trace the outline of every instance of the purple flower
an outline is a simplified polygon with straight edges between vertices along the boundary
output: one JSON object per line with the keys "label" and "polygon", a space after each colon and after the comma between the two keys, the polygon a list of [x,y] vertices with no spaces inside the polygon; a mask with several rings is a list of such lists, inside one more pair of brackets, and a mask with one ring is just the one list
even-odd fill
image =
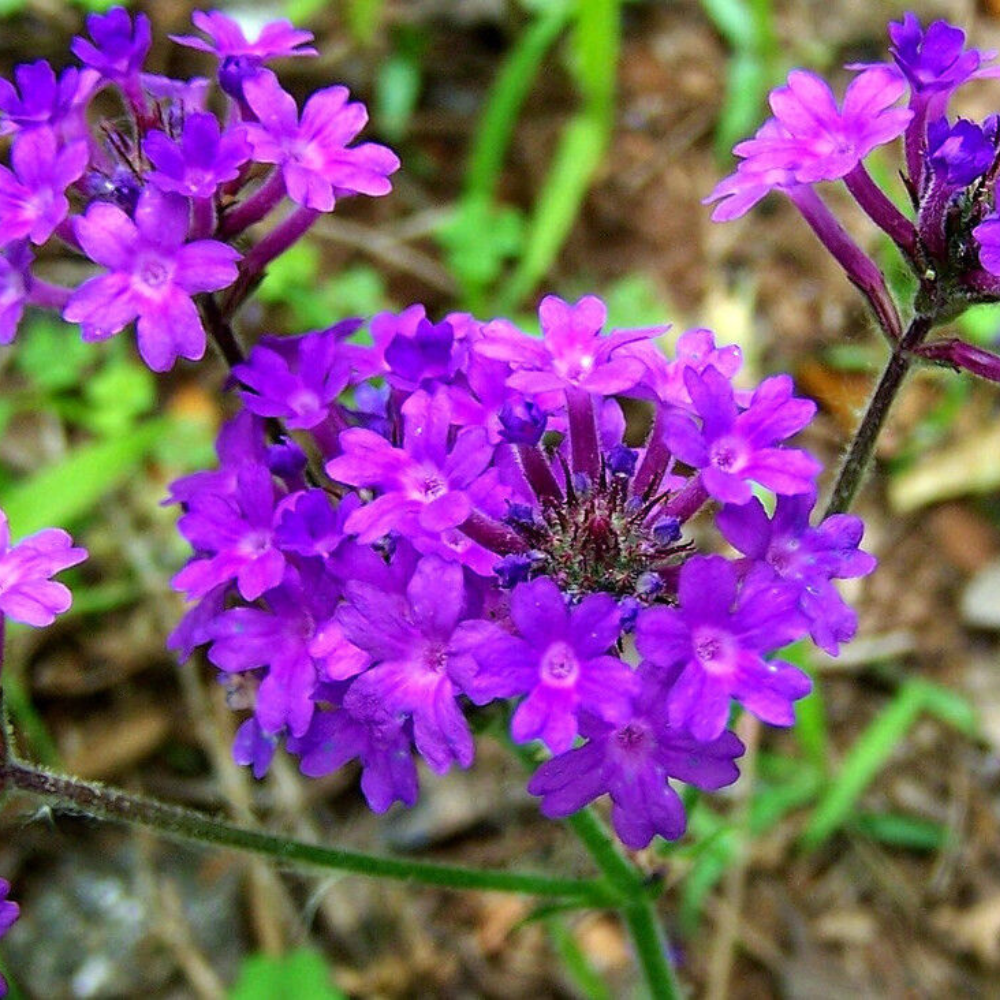
{"label": "purple flower", "polygon": [[72,296],[62,314],[67,321],[83,323],[85,339],[106,339],[138,317],[137,332],[140,355],[153,371],[168,371],[179,356],[197,361],[205,353],[206,333],[191,295],[218,290],[232,283],[237,276],[238,251],[215,240],[202,240],[185,244],[189,223],[189,205],[185,198],[147,187],[139,200],[134,221],[122,209],[107,203],[92,204],[85,216],[74,218],[74,232],[88,256],[107,270],[105,274],[87,280]]}
{"label": "purple flower", "polygon": [[743,754],[744,746],[730,731],[709,742],[698,742],[683,731],[669,726],[664,708],[666,693],[655,672],[647,665],[639,669],[643,684],[629,715],[618,723],[609,723],[587,713],[582,716],[580,729],[587,742],[542,764],[528,783],[529,792],[542,797],[541,810],[549,818],[561,818],[576,812],[605,792],[612,798],[612,824],[624,845],[635,850],[645,848],[656,834],[673,841],[683,836],[686,824],[682,802],[667,780],[673,778],[706,790],[714,790],[735,782],[739,773],[733,759]]}
{"label": "purple flower", "polygon": [[681,567],[678,607],[653,607],[640,613],[636,628],[636,642],[639,652],[655,665],[668,670],[682,669],[667,698],[668,720],[673,727],[686,728],[699,741],[715,740],[726,727],[731,696],[760,719],[774,725],[790,725],[794,720],[792,702],[806,695],[812,687],[808,676],[792,665],[778,661],[765,662],[763,656],[800,637],[804,631],[795,588],[774,581],[774,574],[766,568],[761,572],[751,572],[738,593],[735,567],[721,556],[693,556]]}
{"label": "purple flower", "polygon": [[418,778],[412,755],[411,740],[397,714],[389,711],[377,695],[354,699],[351,709],[343,708],[315,714],[311,727],[304,737],[288,740],[289,751],[301,755],[301,772],[314,778],[334,772],[353,759],[358,759],[362,768],[361,788],[371,809],[377,813],[384,813],[396,800],[413,807],[418,798]]}
{"label": "purple flower", "polygon": [[928,129],[928,161],[950,186],[966,187],[984,174],[996,157],[997,116],[991,116],[982,125],[965,119],[960,119],[951,126],[944,117],[931,123]]}
{"label": "purple flower", "polygon": [[[10,890],[10,884],[7,880],[0,878],[0,938],[2,938],[17,920],[20,913],[20,908],[18,904],[8,898]],[[7,996],[8,986],[6,979],[0,973],[0,997]]]}
{"label": "purple flower", "polygon": [[285,559],[274,543],[273,522],[275,502],[275,491],[270,472],[258,465],[246,464],[237,469],[235,492],[231,496],[202,490],[190,498],[188,511],[179,519],[178,529],[195,550],[197,557],[175,576],[172,582],[174,588],[187,594],[188,600],[198,600],[218,585],[235,579],[240,593],[247,601],[252,601],[280,583],[284,573]]}
{"label": "purple flower", "polygon": [[405,407],[405,428],[402,448],[393,447],[384,437],[362,427],[342,431],[339,441],[344,453],[327,463],[326,472],[333,480],[357,487],[379,489],[379,497],[355,511],[347,521],[346,530],[357,534],[360,542],[370,543],[401,527],[437,533],[458,526],[467,519],[474,507],[467,490],[486,472],[494,451],[482,426],[462,429],[449,448],[451,410],[446,396],[440,392],[432,397],[421,391],[410,396]]}
{"label": "purple flower", "polygon": [[453,373],[456,367],[454,358],[455,332],[453,326],[446,320],[435,325],[425,318],[420,318],[412,332],[407,328],[408,324],[399,323],[392,332],[391,338],[385,346],[383,356],[388,369],[387,377],[393,385],[412,390],[420,386],[425,380],[446,379]]}
{"label": "purple flower", "polygon": [[604,303],[596,296],[585,296],[573,305],[550,294],[541,300],[539,310],[543,340],[527,336],[507,321],[498,321],[487,325],[474,349],[487,357],[510,363],[514,370],[507,383],[512,388],[531,394],[579,388],[594,393],[614,394],[633,388],[646,371],[642,362],[620,348],[656,335],[662,330],[623,330],[602,334],[607,312]]}
{"label": "purple flower", "polygon": [[979,260],[983,268],[992,274],[1000,277],[1000,213],[994,213],[973,229],[972,234],[979,247]]}
{"label": "purple flower", "polygon": [[309,727],[315,706],[314,693],[320,682],[341,680],[362,671],[368,663],[367,655],[347,640],[341,627],[332,620],[339,595],[339,583],[318,563],[299,572],[287,571],[281,585],[266,592],[267,611],[254,607],[236,607],[221,614],[211,628],[212,643],[208,660],[225,672],[240,672],[267,668],[257,693],[255,717],[265,733],[276,734],[287,728],[293,736],[302,736]]}
{"label": "purple flower", "polygon": [[993,55],[974,49],[964,50],[965,33],[960,29],[941,20],[931,23],[925,32],[914,12],[906,12],[901,22],[890,22],[888,29],[891,42],[890,52],[896,64],[905,76],[916,95],[949,94],[972,77],[979,74],[981,64]]}
{"label": "purple flower", "polygon": [[771,92],[770,103],[779,127],[736,145],[734,153],[753,163],[753,170],[761,173],[776,169],[790,169],[799,183],[839,179],[850,173],[875,148],[901,136],[913,116],[911,109],[893,107],[905,91],[905,83],[894,73],[879,66],[861,72],[847,88],[842,108],[838,107],[829,85],[819,75],[803,70],[794,70],[789,74],[787,85]]}
{"label": "purple flower", "polygon": [[27,301],[30,278],[29,269],[32,259],[25,243],[13,243],[0,253],[0,344],[9,344],[14,340]]}
{"label": "purple flower", "polygon": [[466,690],[476,665],[469,651],[477,632],[477,623],[462,623],[469,599],[462,566],[433,555],[421,558],[403,593],[386,592],[382,587],[363,582],[348,582],[345,591],[347,602],[337,616],[347,638],[372,656],[373,666],[352,683],[344,698],[344,708],[357,713],[371,700],[377,700],[389,710],[412,718],[415,745],[434,772],[444,773],[454,761],[466,768],[472,763],[474,750],[471,732],[455,698]]}
{"label": "purple flower", "polygon": [[298,204],[315,211],[326,212],[333,210],[337,194],[354,193],[379,196],[389,193],[392,187],[387,177],[399,168],[399,159],[386,147],[371,142],[347,148],[367,122],[367,111],[360,102],[350,102],[346,87],[336,86],[317,91],[307,100],[300,120],[294,98],[282,89],[273,73],[263,71],[244,83],[245,98],[259,120],[246,126],[255,161],[280,165],[289,197]]}
{"label": "purple flower", "polygon": [[347,386],[350,374],[350,362],[343,350],[343,340],[360,326],[360,321],[350,320],[324,331],[293,337],[266,337],[252,349],[248,361],[234,366],[233,375],[247,388],[239,393],[247,408],[260,416],[281,418],[289,429],[311,429],[327,420],[339,397]]}
{"label": "purple flower", "polygon": [[209,113],[197,113],[185,117],[180,143],[175,142],[163,132],[155,130],[149,133],[143,145],[144,152],[155,168],[146,176],[162,190],[196,198],[208,198],[213,196],[220,185],[237,177],[239,173],[239,167],[250,158],[250,148],[241,127],[232,128],[223,133],[215,116]]}
{"label": "purple flower", "polygon": [[0,165],[0,247],[27,237],[35,244],[45,243],[68,212],[69,204],[65,195],[66,188],[83,174],[89,158],[86,142],[74,142],[60,149],[54,132],[50,128],[40,127],[16,135],[11,154],[13,170]]}
{"label": "purple flower", "polygon": [[496,628],[482,637],[473,652],[479,667],[470,692],[477,701],[527,695],[512,717],[511,736],[519,743],[541,738],[554,754],[569,750],[578,732],[578,712],[587,710],[611,722],[621,722],[627,717],[638,680],[631,668],[607,651],[615,645],[620,633],[620,610],[611,594],[590,594],[577,605],[568,608],[565,596],[551,578],[545,577],[517,586],[511,595],[510,616],[518,634],[513,636]]}
{"label": "purple flower", "polygon": [[95,72],[71,67],[64,69],[57,78],[55,72],[47,61],[39,60],[32,63],[18,65],[14,71],[16,86],[5,79],[0,79],[0,135],[41,126],[57,128],[75,111],[85,105],[94,91],[98,76]]}
{"label": "purple flower", "polygon": [[209,42],[196,36],[170,36],[173,41],[184,46],[216,55],[221,59],[229,57],[248,57],[262,62],[274,58],[317,55],[316,49],[308,45],[315,38],[311,32],[295,28],[290,22],[284,19],[269,22],[263,26],[254,42],[248,40],[238,22],[218,10],[209,12],[196,11],[191,15],[194,26],[208,36]]}
{"label": "purple flower", "polygon": [[788,375],[777,375],[764,380],[754,393],[746,410],[740,413],[729,381],[710,365],[701,374],[690,367],[683,376],[694,407],[703,422],[699,430],[692,417],[678,409],[666,415],[665,422],[666,442],[672,453],[683,462],[701,471],[702,483],[710,495],[720,501],[739,504],[747,502],[752,496],[750,482],[756,482],[780,494],[796,494],[810,491],[822,465],[805,451],[774,447],[780,442],[801,430],[813,417],[817,408],[812,401],[793,397],[793,382]]}
{"label": "purple flower", "polygon": [[267,772],[277,747],[277,740],[275,736],[264,731],[255,716],[245,720],[239,727],[235,735],[232,749],[233,761],[242,766],[252,766],[252,773],[259,781]]}
{"label": "purple flower", "polygon": [[73,38],[70,49],[84,64],[96,70],[107,79],[120,84],[129,85],[137,78],[152,42],[150,20],[145,14],[137,13],[134,25],[128,12],[123,7],[114,7],[105,14],[89,14],[86,21],[92,42],[80,37]]}
{"label": "purple flower", "polygon": [[0,510],[0,613],[25,624],[37,627],[50,625],[58,614],[65,612],[71,606],[71,594],[67,587],[50,579],[52,575],[81,562],[88,556],[85,549],[73,546],[71,537],[64,530],[53,528],[45,529],[29,536],[11,547],[7,516]]}
{"label": "purple flower", "polygon": [[865,576],[873,572],[877,564],[876,558],[859,548],[865,527],[859,518],[845,514],[830,516],[817,529],[809,526],[809,515],[815,502],[815,494],[779,498],[773,518],[769,520],[762,504],[756,498],[741,506],[726,506],[717,516],[717,525],[727,541],[749,558],[769,565],[778,576],[797,590],[799,608],[808,620],[810,633],[817,644],[833,656],[839,652],[839,643],[853,639],[857,625],[856,615],[840,596],[830,580]]}

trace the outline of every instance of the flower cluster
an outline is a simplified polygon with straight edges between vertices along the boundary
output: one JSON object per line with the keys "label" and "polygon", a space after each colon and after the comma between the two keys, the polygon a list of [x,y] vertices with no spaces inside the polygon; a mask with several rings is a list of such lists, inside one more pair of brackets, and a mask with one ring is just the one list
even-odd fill
{"label": "flower cluster", "polygon": [[[2,938],[19,917],[20,909],[17,903],[7,898],[10,890],[10,883],[4,879],[0,878],[0,938]],[[4,976],[0,973],[0,997],[6,996],[8,992],[8,984]]]}
{"label": "flower cluster", "polygon": [[[741,216],[773,189],[786,193],[855,284],[865,293],[884,331],[893,341],[902,338],[899,316],[877,267],[851,240],[813,188],[817,182],[842,180],[863,211],[898,245],[920,285],[914,308],[920,331],[905,347],[932,362],[963,368],[990,379],[1000,380],[1000,357],[956,339],[923,342],[929,329],[976,303],[1000,301],[1000,208],[995,187],[1000,170],[1000,131],[996,114],[977,121],[947,115],[952,94],[972,80],[1000,75],[1000,66],[991,65],[993,54],[966,47],[964,31],[939,20],[924,28],[914,14],[907,12],[902,21],[889,24],[891,63],[848,66],[856,73],[839,106],[829,85],[812,71],[792,70],[785,85],[770,93],[771,118],[733,151],[742,159],[735,173],[721,181],[706,201],[717,202],[712,218],[723,222]],[[901,137],[905,156],[902,178],[913,215],[901,213],[888,193],[879,188],[863,163],[873,150]]]}
{"label": "flower cluster", "polygon": [[[775,726],[793,722],[793,704],[810,690],[806,674],[770,654],[807,634],[832,653],[853,635],[857,621],[830,581],[869,573],[875,560],[859,550],[862,523],[846,515],[809,526],[820,465],[812,455],[785,443],[811,421],[816,406],[795,396],[788,376],[774,375],[749,392],[732,386],[741,361],[738,348],[717,346],[709,330],[687,331],[668,358],[656,341],[663,329],[608,330],[605,305],[592,295],[572,304],[550,295],[540,303],[540,339],[501,319],[485,322],[457,313],[434,323],[420,306],[299,336],[265,337],[232,373],[244,408],[220,433],[219,467],[175,482],[171,498],[183,508],[178,527],[195,552],[173,583],[194,603],[170,640],[182,657],[205,645],[235,708],[251,710],[236,736],[235,757],[263,775],[280,741],[314,777],[358,760],[363,792],[374,811],[418,799],[415,751],[435,773],[473,762],[473,721],[484,705],[506,713],[514,742],[541,741],[552,755],[528,784],[549,817],[565,816],[605,793],[611,796],[617,834],[631,848],[683,833],[685,814],[671,778],[712,790],[734,781],[742,745],[728,728],[733,702]],[[713,510],[716,532],[690,528],[693,517]],[[773,515],[756,496],[777,495]],[[278,420],[297,437],[275,433]]]}
{"label": "flower cluster", "polygon": [[[44,60],[16,67],[13,83],[0,79],[0,135],[10,135],[9,166],[0,164],[0,343],[11,343],[26,304],[59,310],[90,342],[114,336],[134,321],[140,354],[152,370],[166,371],[180,358],[199,360],[206,349],[206,328],[198,303],[205,295],[229,290],[220,312],[231,316],[267,262],[294,242],[342,196],[387,194],[398,160],[388,148],[372,143],[352,144],[367,120],[366,109],[338,85],[313,93],[301,111],[266,64],[277,58],[315,55],[310,34],[282,21],[266,24],[256,40],[248,40],[236,22],[220,12],[194,13],[194,24],[205,36],[175,36],[177,43],[215,56],[216,77],[225,100],[221,115],[212,109],[210,79],[178,80],[143,72],[151,41],[150,21],[142,12],[133,18],[121,7],[87,18],[88,38],[75,38],[71,49],[82,65],[57,72]],[[54,240],[93,262],[100,270],[76,289],[52,285],[37,274],[32,249]],[[266,219],[287,200],[293,209],[243,255],[233,244],[250,228]],[[111,118],[90,114],[97,95],[113,109]]]}

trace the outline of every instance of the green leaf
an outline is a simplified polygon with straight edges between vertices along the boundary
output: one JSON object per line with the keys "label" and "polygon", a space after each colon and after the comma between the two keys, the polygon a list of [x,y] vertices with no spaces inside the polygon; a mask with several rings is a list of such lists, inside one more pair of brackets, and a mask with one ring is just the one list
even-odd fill
{"label": "green leaf", "polygon": [[942,850],[947,844],[949,837],[948,829],[943,824],[908,815],[889,813],[860,813],[851,821],[850,828],[875,840],[900,848],[919,851],[934,852]]}
{"label": "green leaf", "polygon": [[87,404],[85,424],[97,432],[106,435],[119,435],[135,423],[137,418],[149,412],[156,403],[156,383],[152,372],[146,367],[128,359],[122,358],[111,361],[84,383],[83,393]]}
{"label": "green leaf", "polygon": [[568,979],[574,988],[574,993],[588,1000],[612,1000],[613,994],[591,963],[590,959],[564,920],[553,916],[547,922],[549,935],[555,949],[561,960]]}
{"label": "green leaf", "polygon": [[331,985],[330,975],[323,956],[315,950],[302,948],[282,956],[272,956],[261,954],[252,955],[243,960],[237,982],[229,993],[229,1000],[346,1000],[346,995]]}
{"label": "green leaf", "polygon": [[38,315],[31,320],[19,338],[14,358],[14,364],[35,386],[52,391],[69,389],[82,383],[84,370],[94,357],[93,348],[81,340],[77,329],[50,316]]}
{"label": "green leaf", "polygon": [[861,734],[847,755],[838,774],[820,800],[801,839],[803,846],[810,850],[815,849],[853,817],[857,801],[903,741],[910,729],[923,712],[929,712],[968,735],[975,735],[978,727],[975,712],[965,699],[941,687],[919,679],[913,679],[904,683],[893,698]]}
{"label": "green leaf", "polygon": [[810,675],[813,685],[811,693],[797,703],[796,712],[795,734],[806,757],[818,771],[825,772],[829,766],[829,747],[826,711],[822,694],[821,680],[816,674],[812,666],[810,653],[813,647],[809,642],[803,640],[775,653],[776,658],[792,663]]}
{"label": "green leaf", "polygon": [[314,282],[318,274],[321,260],[319,248],[313,243],[300,241],[269,263],[265,276],[255,294],[264,302],[278,304],[289,303],[301,290],[314,287]]}
{"label": "green leaf", "polygon": [[505,261],[515,258],[524,242],[524,220],[520,212],[513,208],[496,206],[481,197],[467,197],[460,202],[452,219],[439,233],[439,240],[446,247],[449,269],[464,289],[467,298],[475,299],[501,275]]}
{"label": "green leaf", "polygon": [[69,527],[85,515],[112,489],[124,482],[155,446],[160,436],[172,433],[176,422],[166,418],[157,418],[138,425],[121,436],[78,447],[60,461],[37,471],[28,479],[13,486],[4,493],[1,504],[8,516],[14,537],[20,537],[49,526]]}
{"label": "green leaf", "polygon": [[962,332],[964,338],[982,347],[995,349],[1000,338],[1000,304],[984,304],[967,309],[959,318],[957,322]]}
{"label": "green leaf", "polygon": [[422,84],[421,64],[413,54],[403,52],[394,54],[383,62],[376,77],[374,110],[376,120],[381,130],[390,141],[397,142],[405,135],[419,98]]}
{"label": "green leaf", "polygon": [[510,312],[535,286],[551,267],[574,223],[593,176],[601,161],[606,144],[607,132],[604,121],[584,114],[576,117],[567,124],[548,174],[538,195],[523,255],[505,290],[503,312]]}
{"label": "green leaf", "polygon": [[367,45],[372,42],[377,32],[382,20],[386,0],[347,0],[346,7],[346,15],[349,28],[356,42],[362,45]]}
{"label": "green leaf", "polygon": [[520,109],[530,90],[545,55],[568,21],[570,8],[568,3],[556,3],[546,0],[547,8],[520,37],[506,58],[487,99],[473,142],[465,178],[465,194],[488,200],[492,199]]}

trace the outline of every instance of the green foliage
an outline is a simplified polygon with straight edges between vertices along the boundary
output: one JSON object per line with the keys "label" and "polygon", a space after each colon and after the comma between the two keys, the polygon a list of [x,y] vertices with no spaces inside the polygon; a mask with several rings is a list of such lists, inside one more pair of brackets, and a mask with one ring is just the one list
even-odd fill
{"label": "green foliage", "polygon": [[801,839],[803,846],[810,850],[818,847],[853,817],[860,796],[902,743],[911,728],[922,715],[929,714],[969,735],[978,731],[974,710],[962,697],[942,687],[920,679],[904,681],[894,697],[859,736],[845,758],[837,774],[821,798]]}
{"label": "green foliage", "polygon": [[594,968],[589,958],[564,920],[556,916],[548,919],[546,923],[550,939],[561,961],[567,977],[574,989],[575,994],[588,1000],[612,1000],[613,994]]}
{"label": "green foliage", "polygon": [[316,951],[303,948],[278,957],[255,953],[243,960],[237,982],[229,992],[229,1000],[346,1000],[346,995],[333,986],[324,958]]}
{"label": "green foliage", "polygon": [[77,387],[83,380],[85,371],[94,361],[94,348],[82,341],[77,327],[68,325],[48,314],[36,314],[25,324],[25,328],[19,337],[13,359],[15,367],[40,389],[51,391],[65,390]]}
{"label": "green foliage", "polygon": [[728,160],[733,144],[753,132],[762,121],[766,94],[780,79],[782,73],[781,54],[775,28],[772,0],[701,0],[703,9],[731,48],[731,55],[727,66],[725,99],[721,110],[715,138],[716,152],[720,159]]}
{"label": "green foliage", "polygon": [[260,300],[268,304],[283,307],[288,313],[287,329],[292,333],[325,328],[349,316],[369,316],[385,309],[390,305],[384,280],[378,271],[366,265],[351,266],[323,282],[319,277],[322,265],[320,250],[314,243],[300,242],[272,262],[257,293]]}

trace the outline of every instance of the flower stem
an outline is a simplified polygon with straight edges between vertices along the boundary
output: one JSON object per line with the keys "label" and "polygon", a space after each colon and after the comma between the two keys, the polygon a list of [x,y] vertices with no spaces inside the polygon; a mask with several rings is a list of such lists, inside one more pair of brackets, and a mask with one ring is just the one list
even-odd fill
{"label": "flower stem", "polygon": [[48,802],[94,818],[137,825],[176,838],[264,855],[283,862],[451,889],[505,892],[565,900],[584,906],[601,907],[613,906],[617,895],[601,880],[552,877],[538,874],[480,870],[425,861],[378,856],[301,842],[232,824],[190,810],[54,773],[9,757],[0,767],[0,791],[17,789]]}
{"label": "flower stem", "polygon": [[890,356],[852,441],[832,492],[823,518],[849,510],[870,463],[876,443],[892,405],[912,365],[912,350],[920,345],[932,327],[931,317],[918,315],[911,322],[905,334]]}
{"label": "flower stem", "polygon": [[621,894],[624,900],[619,906],[622,917],[630,935],[649,995],[654,1000],[680,1000],[683,994],[670,960],[669,951],[653,901],[650,897],[649,884],[643,874],[625,855],[595,812],[588,807],[567,818],[566,822],[586,848],[609,884]]}

